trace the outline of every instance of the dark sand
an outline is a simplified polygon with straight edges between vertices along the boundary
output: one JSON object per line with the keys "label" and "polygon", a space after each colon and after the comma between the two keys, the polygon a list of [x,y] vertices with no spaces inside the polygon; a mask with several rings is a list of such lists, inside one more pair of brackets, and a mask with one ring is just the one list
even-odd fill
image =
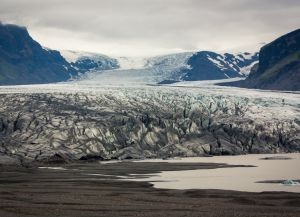
{"label": "dark sand", "polygon": [[[300,217],[300,194],[280,192],[250,193],[219,190],[172,190],[154,189],[150,183],[122,181],[113,175],[144,174],[154,173],[163,170],[182,170],[214,168],[228,166],[223,164],[176,163],[172,164],[164,163],[139,163],[125,162],[114,164],[106,164],[90,163],[62,165],[70,170],[62,171],[46,169],[16,167],[0,167],[0,217],[23,217],[31,216],[40,217],[49,216],[80,217],[109,216],[113,217],[124,216],[156,216],[160,217],[177,216],[241,217],[263,216],[268,217],[274,216],[283,217]],[[96,176],[86,175],[95,173],[113,176]]]}

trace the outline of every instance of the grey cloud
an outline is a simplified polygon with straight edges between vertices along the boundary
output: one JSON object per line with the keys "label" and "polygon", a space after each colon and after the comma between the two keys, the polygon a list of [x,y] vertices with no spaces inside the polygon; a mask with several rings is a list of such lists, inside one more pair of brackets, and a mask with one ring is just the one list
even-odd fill
{"label": "grey cloud", "polygon": [[300,9],[300,0],[216,0],[212,1],[192,0],[75,0],[29,0],[25,1],[15,0],[0,0],[0,20],[27,26],[34,36],[44,45],[58,49],[82,49],[117,55],[150,55],[171,52],[175,50],[188,50],[207,49],[220,51],[237,47],[247,47],[255,45],[258,49],[261,42],[270,41],[280,35],[299,27],[300,19],[299,13]]}

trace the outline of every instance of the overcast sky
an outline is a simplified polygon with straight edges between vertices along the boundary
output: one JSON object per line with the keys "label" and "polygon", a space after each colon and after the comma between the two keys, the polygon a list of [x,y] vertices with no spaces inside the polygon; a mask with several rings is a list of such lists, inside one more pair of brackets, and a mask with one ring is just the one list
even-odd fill
{"label": "overcast sky", "polygon": [[147,56],[185,51],[208,50],[221,52],[226,51],[235,51],[258,50],[263,42],[269,42],[281,35],[300,27],[300,0],[162,0],[0,0],[0,20],[4,23],[11,23],[26,26],[32,37],[38,41],[44,46],[55,49],[60,49],[82,50],[102,53],[117,56]]}

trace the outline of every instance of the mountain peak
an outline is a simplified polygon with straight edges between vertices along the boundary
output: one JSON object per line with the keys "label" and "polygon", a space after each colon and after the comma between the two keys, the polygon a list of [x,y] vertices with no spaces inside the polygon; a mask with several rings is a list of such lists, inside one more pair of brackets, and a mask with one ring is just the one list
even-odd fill
{"label": "mountain peak", "polygon": [[237,77],[243,77],[248,75],[250,71],[249,67],[255,62],[258,61],[258,53],[240,53],[236,55],[228,53],[220,54],[214,52],[208,51],[201,51],[196,53],[189,59],[188,64],[192,68],[185,70],[186,74],[183,79],[188,81],[201,80],[210,80],[223,79]]}
{"label": "mountain peak", "polygon": [[0,31],[0,84],[20,84],[45,83],[63,81],[69,79],[71,76],[77,74],[62,57],[58,51],[50,50],[46,50],[30,36],[26,28],[10,24],[0,24]]}

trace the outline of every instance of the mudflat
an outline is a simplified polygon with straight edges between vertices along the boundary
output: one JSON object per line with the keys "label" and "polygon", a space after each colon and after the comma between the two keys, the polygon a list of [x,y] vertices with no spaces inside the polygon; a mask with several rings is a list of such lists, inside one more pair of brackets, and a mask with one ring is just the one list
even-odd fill
{"label": "mudflat", "polygon": [[295,217],[300,216],[300,193],[272,192],[255,193],[219,190],[179,190],[157,189],[147,182],[123,181],[122,176],[136,177],[140,174],[150,174],[162,171],[172,171],[202,169],[210,169],[226,167],[233,167],[232,165],[212,163],[174,163],[152,162],[123,162],[106,164],[92,163],[75,163],[63,165],[41,165],[27,167],[5,166],[0,167],[0,217],[7,217],[45,217],[52,216],[75,217],[116,216],[184,216],[230,217],[237,216],[246,217],[261,216]]}

